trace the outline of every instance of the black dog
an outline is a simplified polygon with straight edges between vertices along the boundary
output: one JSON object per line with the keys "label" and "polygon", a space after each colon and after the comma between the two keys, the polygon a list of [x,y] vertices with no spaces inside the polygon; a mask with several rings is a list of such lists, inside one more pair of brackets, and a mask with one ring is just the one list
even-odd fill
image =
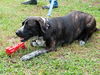
{"label": "black dog", "polygon": [[57,49],[55,48],[59,45],[67,44],[71,44],[73,41],[77,40],[85,42],[89,39],[92,34],[97,30],[96,25],[96,21],[94,17],[86,13],[78,11],[74,11],[65,16],[52,18],[48,19],[49,18],[35,17],[30,17],[25,20],[22,24],[23,25],[20,29],[16,31],[16,33],[19,37],[24,38],[20,41],[24,42],[28,40],[29,39],[34,36],[38,36],[41,37],[42,35],[44,42],[45,40],[46,48],[46,49],[49,53],[49,51],[53,51]]}

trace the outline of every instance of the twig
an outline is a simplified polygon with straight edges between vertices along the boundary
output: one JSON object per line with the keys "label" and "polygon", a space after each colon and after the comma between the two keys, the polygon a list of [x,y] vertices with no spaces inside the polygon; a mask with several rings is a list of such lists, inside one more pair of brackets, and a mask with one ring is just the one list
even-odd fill
{"label": "twig", "polygon": [[40,50],[34,51],[26,55],[25,55],[20,59],[23,61],[24,61],[28,60],[32,58],[40,55],[48,52],[48,51],[44,49],[45,50]]}

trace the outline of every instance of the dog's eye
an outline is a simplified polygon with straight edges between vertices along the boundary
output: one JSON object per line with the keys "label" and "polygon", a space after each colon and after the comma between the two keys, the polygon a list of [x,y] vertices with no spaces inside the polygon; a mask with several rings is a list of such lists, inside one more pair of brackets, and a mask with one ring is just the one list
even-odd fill
{"label": "dog's eye", "polygon": [[29,24],[28,23],[26,20],[22,22],[22,26],[25,25]]}
{"label": "dog's eye", "polygon": [[24,24],[24,22],[22,22],[22,27]]}

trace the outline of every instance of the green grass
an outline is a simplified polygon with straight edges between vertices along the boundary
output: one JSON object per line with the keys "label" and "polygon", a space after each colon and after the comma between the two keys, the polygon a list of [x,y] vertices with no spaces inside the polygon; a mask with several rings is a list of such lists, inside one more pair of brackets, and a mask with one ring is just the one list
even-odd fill
{"label": "green grass", "polygon": [[[20,28],[22,22],[26,17],[31,16],[40,16],[47,17],[47,14],[48,10],[45,10],[41,9],[42,6],[48,4],[48,0],[47,2],[44,0],[38,0],[38,5],[25,5],[19,4],[24,1],[26,0],[0,0],[0,75],[100,75],[100,32],[96,32],[87,43],[87,44],[83,46],[79,46],[79,44],[77,41],[70,45],[63,47],[59,47],[57,51],[58,52],[53,52],[42,55],[32,59],[33,60],[25,61],[24,62],[20,60],[20,57],[39,48],[34,47],[33,48],[29,46],[29,42],[28,40],[27,45],[28,49],[26,50],[20,50],[14,54],[10,57],[5,53],[5,48],[9,46],[11,46],[19,42],[19,38],[15,35],[15,31],[19,28]],[[62,16],[63,16],[70,12],[71,11],[75,10],[79,10],[85,12],[86,12],[92,15],[96,18],[97,22],[97,27],[100,28],[100,0],[58,0],[59,2],[59,8],[53,10],[52,15],[51,17]]]}

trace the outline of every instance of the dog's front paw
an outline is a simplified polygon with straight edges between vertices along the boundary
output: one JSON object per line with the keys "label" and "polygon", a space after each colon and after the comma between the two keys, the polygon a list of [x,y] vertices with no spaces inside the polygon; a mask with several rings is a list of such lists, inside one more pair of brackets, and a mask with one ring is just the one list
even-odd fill
{"label": "dog's front paw", "polygon": [[32,47],[37,46],[45,46],[44,42],[45,43],[46,42],[39,40],[35,40],[31,42],[31,45]]}
{"label": "dog's front paw", "polygon": [[38,46],[36,42],[34,41],[32,41],[31,44],[32,47]]}

